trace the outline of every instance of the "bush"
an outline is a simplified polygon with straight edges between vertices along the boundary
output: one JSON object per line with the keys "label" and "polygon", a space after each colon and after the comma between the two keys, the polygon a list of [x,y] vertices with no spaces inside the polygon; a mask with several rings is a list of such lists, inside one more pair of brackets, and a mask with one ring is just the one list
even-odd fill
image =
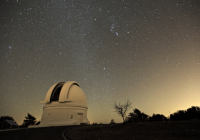
{"label": "bush", "polygon": [[115,124],[114,119],[111,119],[110,125],[111,124]]}

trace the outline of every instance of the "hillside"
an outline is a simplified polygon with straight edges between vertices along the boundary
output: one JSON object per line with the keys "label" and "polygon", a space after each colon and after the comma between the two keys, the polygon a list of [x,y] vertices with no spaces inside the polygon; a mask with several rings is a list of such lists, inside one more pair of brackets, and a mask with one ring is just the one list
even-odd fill
{"label": "hillside", "polygon": [[83,126],[72,128],[65,134],[74,140],[148,140],[152,140],[150,139],[157,140],[199,140],[200,136],[200,122],[198,121],[185,121],[183,122],[144,122],[138,123],[124,124],[126,125],[121,124],[103,125]]}
{"label": "hillside", "polygon": [[147,140],[145,139],[152,140],[150,139],[157,140],[161,140],[159,139],[166,140],[199,140],[200,136],[200,121],[181,121],[177,122],[145,122],[125,124],[126,125],[120,124],[111,124],[99,125],[77,126],[65,126],[55,127],[35,128],[23,129],[7,131],[0,131],[0,140],[55,140],[64,140],[62,135],[63,131],[70,127],[72,128],[64,134],[65,136],[73,140],[134,140]]}

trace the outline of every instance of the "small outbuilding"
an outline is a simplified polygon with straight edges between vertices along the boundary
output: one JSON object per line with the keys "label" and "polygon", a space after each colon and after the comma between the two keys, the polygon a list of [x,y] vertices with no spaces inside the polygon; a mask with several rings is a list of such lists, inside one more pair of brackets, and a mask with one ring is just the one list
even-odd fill
{"label": "small outbuilding", "polygon": [[9,129],[18,128],[18,124],[15,122],[13,121],[15,120],[4,120],[3,125],[2,123],[1,129]]}
{"label": "small outbuilding", "polygon": [[41,103],[45,103],[44,107],[43,108],[43,112],[41,120],[41,122],[37,127],[59,126],[66,125],[72,125],[89,124],[89,122],[87,118],[87,108],[88,110],[86,96],[82,89],[80,87],[78,83],[73,81],[70,81],[66,82],[60,82],[53,85],[48,91],[46,95],[45,100],[40,102]]}

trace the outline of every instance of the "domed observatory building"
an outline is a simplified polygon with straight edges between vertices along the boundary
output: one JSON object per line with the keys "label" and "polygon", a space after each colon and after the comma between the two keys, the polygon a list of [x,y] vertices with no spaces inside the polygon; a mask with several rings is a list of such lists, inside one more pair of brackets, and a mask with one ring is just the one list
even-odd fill
{"label": "domed observatory building", "polygon": [[68,125],[72,125],[89,124],[89,122],[87,118],[87,108],[88,110],[86,96],[82,89],[80,87],[78,83],[73,81],[70,81],[66,82],[60,82],[55,84],[49,89],[47,93],[44,101],[40,102],[41,103],[45,103],[44,107],[43,108],[43,113],[39,127],[54,126]]}

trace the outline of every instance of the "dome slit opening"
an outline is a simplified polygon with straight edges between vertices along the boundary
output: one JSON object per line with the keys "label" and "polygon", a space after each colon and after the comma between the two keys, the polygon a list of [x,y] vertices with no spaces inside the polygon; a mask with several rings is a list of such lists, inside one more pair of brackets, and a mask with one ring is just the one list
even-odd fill
{"label": "dome slit opening", "polygon": [[64,84],[64,82],[61,82],[57,84],[52,93],[51,96],[50,102],[54,101],[58,101],[59,99],[60,93],[62,88]]}

